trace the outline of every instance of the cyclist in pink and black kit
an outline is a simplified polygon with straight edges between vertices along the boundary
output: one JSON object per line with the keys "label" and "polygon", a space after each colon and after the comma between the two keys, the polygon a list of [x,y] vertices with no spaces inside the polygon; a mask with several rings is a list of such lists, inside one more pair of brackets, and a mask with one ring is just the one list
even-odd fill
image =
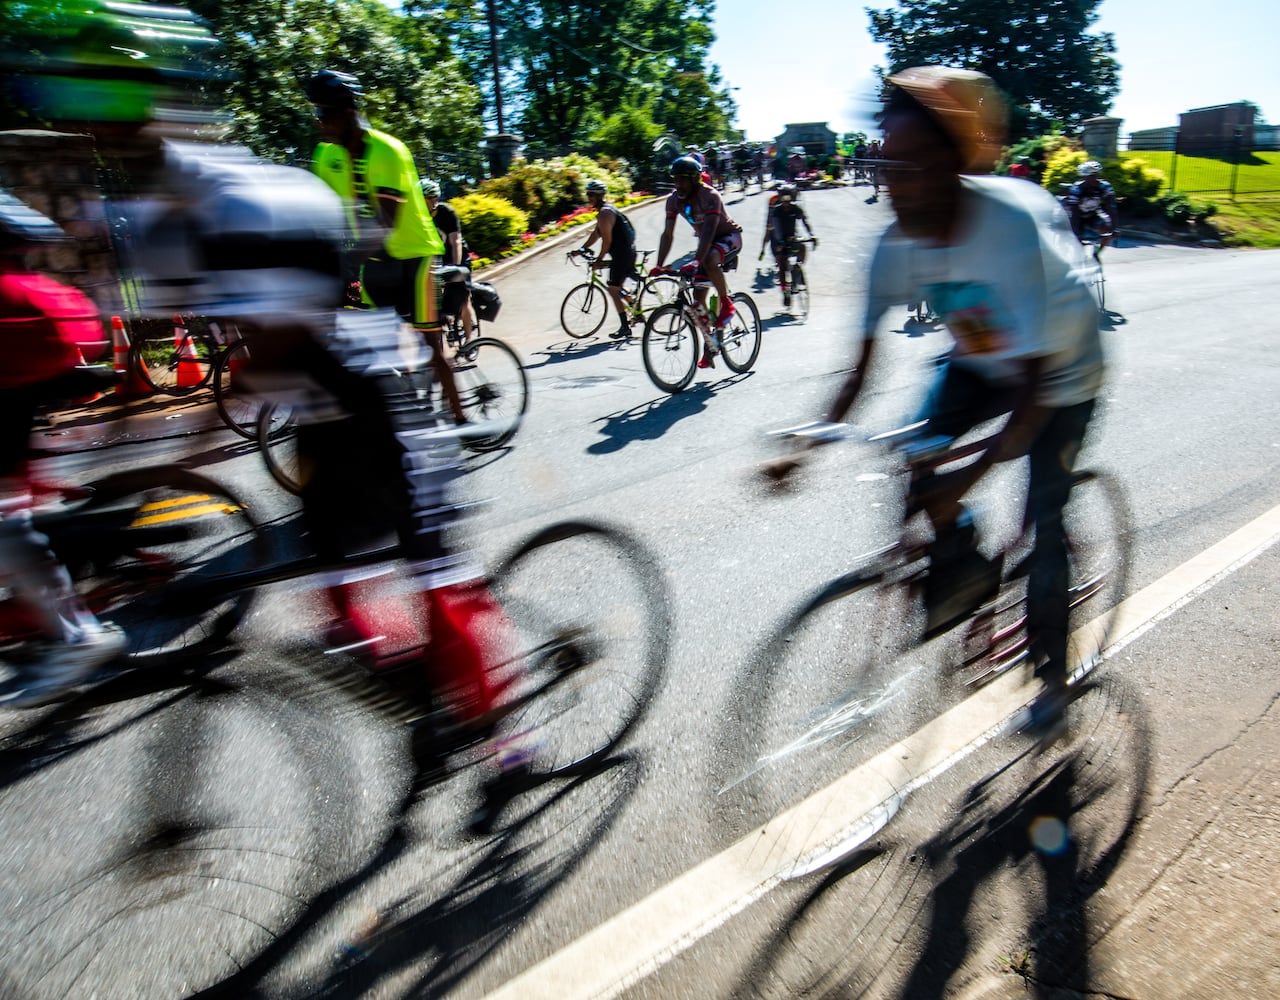
{"label": "cyclist in pink and black kit", "polygon": [[[692,260],[679,268],[680,274],[691,277],[705,275],[718,294],[719,309],[714,321],[716,328],[722,328],[734,314],[724,273],[724,263],[742,248],[742,228],[729,216],[719,192],[702,183],[702,168],[693,157],[681,157],[672,162],[671,173],[675,189],[666,201],[666,225],[659,243],[656,266],[649,273],[660,273],[672,245],[676,218],[683,217],[690,223],[698,237],[698,244]],[[714,367],[715,347],[704,342],[704,352],[698,366],[702,368]],[[698,303],[705,308],[707,289],[704,284],[694,290]]]}

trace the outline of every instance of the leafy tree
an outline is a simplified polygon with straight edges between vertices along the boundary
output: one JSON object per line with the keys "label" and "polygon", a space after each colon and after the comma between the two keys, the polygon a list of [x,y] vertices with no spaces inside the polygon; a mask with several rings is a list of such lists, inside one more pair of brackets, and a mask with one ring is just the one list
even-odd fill
{"label": "leafy tree", "polygon": [[662,134],[663,128],[655,122],[651,103],[641,106],[624,104],[619,110],[605,118],[590,135],[590,140],[603,154],[625,160],[633,169],[642,173],[646,171],[653,156],[653,146]]}
{"label": "leafy tree", "polygon": [[1100,0],[899,0],[897,9],[879,10],[867,8],[872,39],[888,46],[889,74],[914,65],[939,64],[983,71],[1011,98],[1011,138],[1020,138],[1047,130],[1053,123],[1074,130],[1084,119],[1106,113],[1119,89],[1119,66],[1114,57],[1115,45],[1112,33],[1090,33]]}
{"label": "leafy tree", "polygon": [[404,141],[422,166],[431,166],[443,151],[476,150],[481,137],[480,95],[467,70],[423,21],[394,12],[378,0],[192,0],[191,9],[210,20],[226,49],[226,59],[235,77],[226,87],[225,102],[233,114],[236,137],[264,155],[307,160],[317,136],[302,86],[319,69],[332,68],[355,73],[365,88],[363,110],[371,123]]}

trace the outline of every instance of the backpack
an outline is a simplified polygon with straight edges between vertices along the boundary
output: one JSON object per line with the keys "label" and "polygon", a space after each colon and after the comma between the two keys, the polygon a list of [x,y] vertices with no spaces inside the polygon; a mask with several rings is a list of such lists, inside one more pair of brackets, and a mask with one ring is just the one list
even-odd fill
{"label": "backpack", "polygon": [[490,283],[482,281],[472,281],[470,285],[473,308],[478,319],[486,322],[493,321],[498,314],[501,306],[501,300],[495,287]]}

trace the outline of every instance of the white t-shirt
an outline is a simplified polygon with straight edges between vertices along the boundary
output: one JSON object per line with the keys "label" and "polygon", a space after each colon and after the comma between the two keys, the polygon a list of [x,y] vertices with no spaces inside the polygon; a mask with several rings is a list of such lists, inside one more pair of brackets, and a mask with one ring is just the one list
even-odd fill
{"label": "white t-shirt", "polygon": [[956,340],[951,361],[993,382],[1008,384],[1015,381],[1021,360],[1045,358],[1037,403],[1060,408],[1093,399],[1101,385],[1104,365],[1095,304],[1090,291],[1084,254],[1058,201],[1040,187],[1008,178],[965,176],[958,236],[947,246],[904,236],[895,222],[882,236],[872,261],[864,331],[872,337],[888,308],[925,299]]}

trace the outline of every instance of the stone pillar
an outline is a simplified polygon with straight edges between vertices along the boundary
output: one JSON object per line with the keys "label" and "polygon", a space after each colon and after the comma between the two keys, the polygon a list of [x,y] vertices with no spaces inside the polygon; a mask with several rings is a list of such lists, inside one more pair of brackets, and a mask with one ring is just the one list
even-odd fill
{"label": "stone pillar", "polygon": [[1083,129],[1081,139],[1082,145],[1091,158],[1100,160],[1117,158],[1119,128],[1124,120],[1105,116],[1086,119],[1082,124]]}
{"label": "stone pillar", "polygon": [[122,313],[122,298],[118,267],[104,210],[94,145],[90,136],[34,130],[0,131],[0,183],[22,202],[56,222],[73,240],[32,252],[28,262],[36,270],[80,289],[94,301],[104,317]]}
{"label": "stone pillar", "polygon": [[496,134],[485,137],[485,145],[488,156],[490,176],[494,178],[504,176],[508,172],[516,152],[523,141],[520,136],[511,134]]}

